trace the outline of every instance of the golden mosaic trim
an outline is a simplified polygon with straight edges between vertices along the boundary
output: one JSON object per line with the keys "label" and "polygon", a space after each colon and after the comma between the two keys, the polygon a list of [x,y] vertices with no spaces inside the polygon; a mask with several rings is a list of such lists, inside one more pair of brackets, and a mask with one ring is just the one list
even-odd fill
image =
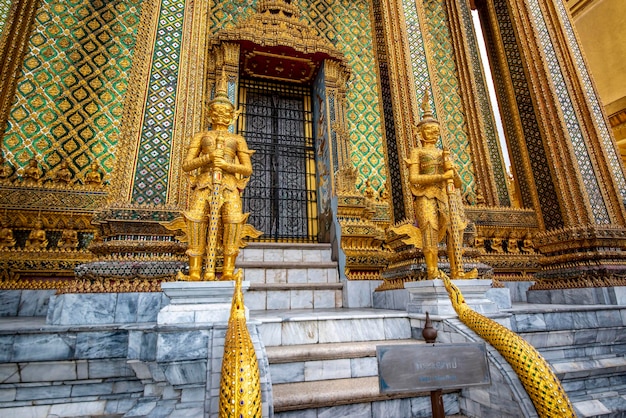
{"label": "golden mosaic trim", "polygon": [[175,112],[171,143],[170,163],[166,199],[167,203],[184,205],[186,201],[188,192],[188,186],[181,167],[183,161],[188,140],[193,134],[206,128],[205,110],[205,96],[207,53],[208,2],[193,1],[186,3],[181,44],[181,51],[177,89],[175,97]]}
{"label": "golden mosaic trim", "polygon": [[[409,218],[414,218],[413,196],[410,191],[409,172],[408,168],[404,161],[409,157],[410,149],[420,145],[413,128],[419,119],[417,95],[410,56],[410,49],[408,45],[407,31],[402,0],[381,0],[380,4],[387,56],[387,63],[389,67],[389,83],[392,103],[397,104],[401,102],[402,106],[393,105],[395,135],[395,139],[386,137],[385,129],[382,130],[386,162],[388,168],[387,141],[395,140],[398,154],[399,167],[401,174],[405,216]],[[381,96],[379,100],[382,106],[383,101]],[[380,77],[379,68],[376,73]]]}
{"label": "golden mosaic trim", "polygon": [[549,290],[566,289],[589,288],[614,287],[621,286],[626,286],[626,277],[619,275],[613,275],[599,276],[591,274],[585,274],[577,278],[539,280],[527,290]]}
{"label": "golden mosaic trim", "polygon": [[0,207],[8,209],[17,209],[74,212],[92,212],[103,207],[106,204],[107,196],[104,192],[86,189],[83,191],[78,191],[73,187],[38,188],[36,187],[16,187],[0,185]]}
{"label": "golden mosaic trim", "polygon": [[510,282],[533,281],[534,283],[535,279],[534,276],[530,275],[525,272],[520,273],[522,274],[498,274],[495,278],[500,282]]}
{"label": "golden mosaic trim", "polygon": [[55,290],[63,286],[66,281],[57,279],[21,279],[19,274],[10,272],[8,272],[9,277],[0,279],[0,290]]}
{"label": "golden mosaic trim", "polygon": [[85,277],[63,282],[63,285],[57,288],[57,294],[72,293],[119,293],[142,292],[161,292],[161,283],[175,281],[175,274],[156,277],[145,278],[140,276],[122,279],[117,277]]}
{"label": "golden mosaic trim", "polygon": [[[626,229],[618,225],[613,225],[601,226],[593,224],[582,225],[578,224],[573,226],[558,229],[537,234],[534,239],[536,247],[543,253],[548,255],[551,254],[565,252],[585,252],[584,248],[626,248]],[[610,257],[609,252],[605,252],[608,256],[604,258]],[[606,254],[603,250],[601,254]],[[623,251],[618,251],[621,255]],[[623,254],[620,258],[624,258]]]}
{"label": "golden mosaic trim", "polygon": [[150,72],[156,32],[160,10],[160,0],[144,0],[142,7],[140,22],[138,26],[135,47],[133,53],[133,62],[129,77],[128,88],[125,96],[124,111],[120,125],[120,134],[119,141],[115,149],[115,164],[111,171],[113,174],[111,182],[111,199],[129,201],[132,193],[137,161],[136,158],[140,144],[140,136],[149,84]]}
{"label": "golden mosaic trim", "polygon": [[27,51],[29,41],[37,10],[38,0],[28,0],[24,1],[17,1],[11,2],[11,6],[0,40],[0,144],[6,131],[7,122],[11,108],[15,92],[18,79],[18,74],[22,67],[24,57]]}

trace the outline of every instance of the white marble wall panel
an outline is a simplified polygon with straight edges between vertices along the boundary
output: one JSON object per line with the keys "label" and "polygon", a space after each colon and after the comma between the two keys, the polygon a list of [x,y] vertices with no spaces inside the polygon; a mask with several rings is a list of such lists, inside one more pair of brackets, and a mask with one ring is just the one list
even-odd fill
{"label": "white marble wall panel", "polygon": [[295,268],[287,270],[287,282],[290,283],[307,283],[308,276],[307,269],[296,269]]}
{"label": "white marble wall panel", "polygon": [[314,344],[321,342],[317,322],[313,321],[290,321],[282,323],[282,345]]}
{"label": "white marble wall panel", "polygon": [[306,274],[306,282],[311,283],[326,283],[330,282],[328,278],[329,271],[335,271],[332,269],[324,269],[308,268]]}
{"label": "white marble wall panel", "polygon": [[19,307],[18,316],[46,316],[50,297],[55,294],[56,290],[22,290],[19,301]]}
{"label": "white marble wall panel", "polygon": [[325,408],[318,408],[317,418],[337,418],[341,417],[360,418],[372,418],[372,409],[370,403],[358,403],[360,404],[344,405],[336,406]]}
{"label": "white marble wall panel", "polygon": [[385,335],[383,339],[404,339],[411,338],[411,330],[409,320],[406,318],[385,318],[383,323]]}
{"label": "white marble wall panel", "polygon": [[259,330],[261,338],[265,346],[276,346],[281,345],[282,341],[282,323],[278,322],[265,322],[259,326]]}
{"label": "white marble wall panel", "polygon": [[263,257],[263,261],[268,262],[280,262],[284,260],[284,251],[283,249],[273,248],[269,248],[264,250]]}
{"label": "white marble wall panel", "polygon": [[[27,363],[21,364],[19,375],[21,382],[47,382],[69,380],[76,380],[77,376],[76,367],[76,363],[73,361],[60,361],[56,362],[45,362]],[[0,382],[4,383],[6,382],[0,378]]]}
{"label": "white marble wall panel", "polygon": [[313,307],[316,309],[331,308],[335,307],[335,290],[313,290]]}
{"label": "white marble wall panel", "polygon": [[264,250],[257,248],[244,248],[240,253],[237,259],[241,261],[252,262],[260,262],[264,260]]}
{"label": "white marble wall panel", "polygon": [[350,335],[351,337],[351,341],[360,341],[381,340],[385,339],[384,318],[372,318],[370,319],[363,319],[353,320],[349,322],[348,326],[351,331]]}
{"label": "white marble wall panel", "polygon": [[303,382],[305,379],[305,362],[294,362],[296,363],[272,364],[270,366],[270,371],[272,382],[272,384],[277,384],[293,382]]}
{"label": "white marble wall panel", "polygon": [[32,361],[40,361],[65,360],[73,354],[75,346],[75,336],[70,334],[24,334],[24,335],[15,335],[12,346],[12,350],[7,350],[10,357],[7,361],[19,362]]}
{"label": "white marble wall panel", "polygon": [[287,283],[287,270],[280,268],[265,269],[265,283]]}
{"label": "white marble wall panel", "polygon": [[545,331],[547,327],[543,314],[530,313],[528,314],[517,314],[515,317],[515,331],[519,332],[538,331]]}
{"label": "white marble wall panel", "polygon": [[307,410],[285,411],[283,412],[275,413],[274,417],[277,418],[318,418],[317,409],[309,409]]}
{"label": "white marble wall panel", "polygon": [[322,250],[312,249],[308,249],[305,251],[303,251],[302,257],[302,261],[305,262],[315,262],[330,261],[330,256],[327,257],[329,258],[324,259],[322,255]]}
{"label": "white marble wall panel", "polygon": [[266,300],[267,295],[265,291],[247,291],[244,297],[244,303],[246,307],[251,310],[263,310],[267,309]]}
{"label": "white marble wall panel", "polygon": [[313,290],[290,290],[290,304],[291,309],[313,309]]}
{"label": "white marble wall panel", "polygon": [[272,309],[290,309],[290,291],[267,291],[267,309],[271,310]]}
{"label": "white marble wall panel", "polygon": [[410,399],[394,399],[384,401],[372,402],[372,418],[401,417],[408,417],[410,412]]}
{"label": "white marble wall panel", "polygon": [[376,357],[364,357],[362,358],[356,358],[350,359],[351,373],[351,377],[354,378],[372,376],[376,376],[378,373],[378,363]]}
{"label": "white marble wall panel", "polygon": [[327,279],[328,283],[339,283],[339,277],[338,270],[335,268],[331,269],[328,269],[327,272]]}
{"label": "white marble wall panel", "polygon": [[283,252],[283,261],[286,262],[302,262],[303,260],[303,250],[301,249],[284,249]]}
{"label": "white marble wall panel", "polygon": [[304,371],[305,381],[313,381],[337,379],[350,378],[351,374],[350,359],[337,359],[333,360],[307,361],[304,365]]}
{"label": "white marble wall panel", "polygon": [[320,254],[322,258],[322,261],[331,261],[332,259],[332,250],[329,248],[324,249],[320,250]]}
{"label": "white marble wall panel", "polygon": [[21,386],[17,388],[16,401],[33,401],[47,399],[56,399],[69,398],[72,387],[71,385],[53,385],[48,386]]}
{"label": "white marble wall panel", "polygon": [[626,325],[626,321],[624,318],[624,309],[620,310],[620,311],[612,309],[613,310],[598,310],[596,313],[598,321],[598,325],[602,327],[607,327],[622,326]]}
{"label": "white marble wall panel", "polygon": [[245,269],[244,270],[244,281],[248,281],[252,284],[253,283],[265,283],[265,269],[259,268],[247,268]]}
{"label": "white marble wall panel", "polygon": [[351,325],[349,321],[337,320],[325,320],[319,322],[319,343],[349,342],[352,341],[351,336]]}
{"label": "white marble wall panel", "polygon": [[6,364],[0,364],[0,383],[4,384],[7,383],[16,383],[20,382],[20,374],[16,363],[8,363]]}
{"label": "white marble wall panel", "polygon": [[168,333],[162,332],[158,334],[157,343],[157,350],[156,359],[160,362],[189,360],[194,359],[205,359],[208,354],[207,347],[209,331],[204,330],[196,330],[192,331],[170,332]]}
{"label": "white marble wall panel", "polygon": [[372,283],[379,283],[379,281],[355,280],[347,280],[344,284],[344,299],[343,303],[345,307],[350,308],[369,307],[373,307],[372,296]]}

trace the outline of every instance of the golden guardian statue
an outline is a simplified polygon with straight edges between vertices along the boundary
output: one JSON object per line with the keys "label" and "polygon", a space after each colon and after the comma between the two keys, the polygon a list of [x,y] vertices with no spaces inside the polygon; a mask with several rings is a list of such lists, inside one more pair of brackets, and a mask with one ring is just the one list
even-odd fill
{"label": "golden guardian statue", "polygon": [[440,135],[439,122],[434,118],[428,103],[428,96],[425,95],[422,105],[423,115],[417,127],[421,140],[422,146],[413,148],[409,158],[406,162],[409,168],[409,179],[414,199],[414,206],[421,239],[421,243],[429,280],[439,277],[438,262],[438,245],[445,237],[450,266],[451,278],[456,279],[477,278],[477,271],[464,272],[462,264],[462,234],[467,225],[460,193],[461,180],[455,168],[447,149],[440,149],[436,145]]}
{"label": "golden guardian statue", "polygon": [[233,276],[235,260],[238,254],[243,231],[246,226],[247,214],[242,213],[241,193],[245,187],[252,172],[251,157],[254,151],[250,151],[244,138],[240,135],[229,132],[228,128],[235,122],[240,112],[236,111],[227,94],[227,76],[223,73],[217,85],[215,96],[208,104],[208,115],[212,129],[195,134],[190,142],[182,168],[187,175],[191,189],[190,202],[187,210],[183,213],[188,244],[187,254],[189,258],[189,275],[179,274],[178,279],[195,281],[216,279],[215,270],[219,235],[221,235],[224,260],[221,280],[231,280]]}

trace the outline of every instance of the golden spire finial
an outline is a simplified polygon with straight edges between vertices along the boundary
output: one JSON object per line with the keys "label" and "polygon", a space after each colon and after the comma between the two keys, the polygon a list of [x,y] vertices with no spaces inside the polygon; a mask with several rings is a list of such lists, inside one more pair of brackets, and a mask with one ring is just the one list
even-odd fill
{"label": "golden spire finial", "polygon": [[228,95],[228,78],[224,67],[222,67],[221,75],[217,82],[214,98],[209,102],[209,105],[220,103],[221,104],[227,104],[234,108],[234,106],[231,101]]}
{"label": "golden spire finial", "polygon": [[425,90],[424,95],[422,99],[421,108],[423,113],[421,119],[417,125],[418,127],[424,124],[429,123],[440,123],[433,116],[433,112],[430,104],[428,90]]}

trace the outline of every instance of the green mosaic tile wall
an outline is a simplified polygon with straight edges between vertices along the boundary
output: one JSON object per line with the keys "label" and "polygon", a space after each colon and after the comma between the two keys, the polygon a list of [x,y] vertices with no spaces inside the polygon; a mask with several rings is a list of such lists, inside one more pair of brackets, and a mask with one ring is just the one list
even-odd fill
{"label": "green mosaic tile wall", "polygon": [[426,0],[424,4],[426,12],[428,28],[432,37],[432,52],[434,61],[431,67],[436,69],[438,89],[441,95],[442,107],[445,115],[439,115],[439,122],[446,127],[448,135],[447,141],[451,151],[456,157],[455,162],[463,183],[462,190],[463,194],[471,201],[475,200],[474,191],[474,175],[472,169],[471,152],[467,135],[467,129],[463,112],[456,67],[451,41],[450,33],[448,29],[448,17],[441,0]]}
{"label": "green mosaic tile wall", "polygon": [[[372,186],[377,189],[381,188],[385,181],[383,150],[375,66],[368,2],[364,0],[316,0],[310,1],[300,0],[295,2],[301,11],[302,19],[313,23],[319,32],[343,52],[352,70],[352,76],[349,83],[347,120],[351,134],[352,152],[351,156],[353,163],[358,169],[361,179],[370,178]],[[212,2],[210,16],[213,32],[234,26],[255,12],[254,7],[256,3],[246,0],[230,0]]]}
{"label": "green mosaic tile wall", "polygon": [[31,157],[38,156],[45,170],[53,169],[65,158],[76,179],[81,179],[92,161],[97,161],[106,172],[110,172],[113,166],[114,153],[118,138],[123,103],[139,19],[141,0],[63,0],[44,0],[37,14],[34,29],[24,61],[2,146],[6,156],[17,168],[24,167]]}
{"label": "green mosaic tile wall", "polygon": [[167,199],[167,185],[172,143],[178,75],[185,5],[185,0],[162,0],[159,16],[151,68],[147,98],[140,138],[140,144],[132,191],[132,202],[142,204],[165,204]]}
{"label": "green mosaic tile wall", "polygon": [[403,6],[409,44],[412,68],[415,84],[415,89],[417,96],[417,101],[421,104],[425,93],[427,90],[430,100],[430,106],[433,112],[434,117],[437,118],[437,112],[435,106],[431,78],[429,72],[424,43],[423,31],[421,27],[415,1],[409,0],[403,0]]}
{"label": "green mosaic tile wall", "polygon": [[10,0],[0,0],[0,36],[1,36],[4,29],[9,12],[12,1]]}

